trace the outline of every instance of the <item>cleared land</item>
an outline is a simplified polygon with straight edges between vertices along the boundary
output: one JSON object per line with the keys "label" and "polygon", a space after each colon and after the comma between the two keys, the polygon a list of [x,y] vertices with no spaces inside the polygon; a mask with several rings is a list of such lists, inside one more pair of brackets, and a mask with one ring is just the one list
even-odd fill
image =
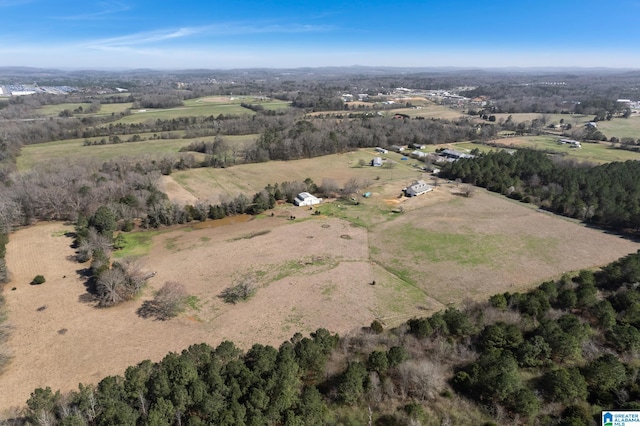
{"label": "cleared land", "polygon": [[[557,142],[560,138],[559,136],[529,136],[527,137],[519,137],[498,139],[493,142],[503,145],[512,146],[515,148],[529,148],[562,154],[568,157],[590,162],[601,163],[632,160],[640,160],[640,153],[614,148],[611,143],[606,142],[594,143],[583,143],[581,149],[571,148],[570,146],[561,144]],[[463,144],[468,147],[476,144]],[[482,144],[477,147],[482,150]]]}
{"label": "cleared land", "polygon": [[[17,159],[18,170],[27,170],[39,165],[47,164],[53,162],[65,162],[74,163],[86,161],[103,161],[125,157],[137,157],[146,156],[152,158],[160,158],[168,154],[178,153],[180,149],[187,146],[194,141],[214,141],[214,136],[189,139],[160,139],[114,144],[84,146],[84,139],[65,140],[25,146],[21,148],[21,154]],[[247,143],[256,139],[257,135],[242,135],[240,136],[222,136],[229,144],[243,146]],[[93,142],[102,138],[91,138]],[[197,156],[197,153],[190,153]]]}
{"label": "cleared land", "polygon": [[[71,238],[63,234],[71,228],[60,223],[43,223],[12,234],[6,258],[13,277],[6,295],[10,323],[16,328],[9,342],[15,357],[7,372],[0,378],[0,410],[24,403],[33,388],[46,385],[64,390],[75,388],[79,382],[94,383],[106,375],[122,374],[125,367],[146,359],[159,360],[169,351],[178,351],[197,341],[215,345],[227,338],[246,348],[253,343],[277,344],[297,332],[307,333],[321,327],[343,334],[379,318],[388,326],[396,325],[411,317],[426,315],[469,297],[481,299],[498,292],[523,290],[566,271],[600,265],[637,250],[639,245],[479,190],[473,198],[460,198],[454,185],[439,186],[434,192],[412,199],[397,199],[398,182],[380,182],[372,187],[374,194],[357,205],[346,205],[336,202],[316,207],[323,214],[286,205],[258,218],[240,217],[156,231],[138,240],[147,270],[156,272],[141,298],[114,308],[96,309],[80,300],[85,291],[81,266],[72,260]],[[182,282],[194,297],[192,305],[181,317],[165,322],[139,318],[136,312],[167,279]],[[252,277],[258,291],[249,301],[233,305],[224,304],[218,296],[223,289],[248,277]],[[28,285],[36,274],[43,274],[48,282],[39,286]],[[392,213],[401,206],[405,213]],[[298,220],[287,220],[293,214]]]}
{"label": "cleared land", "polygon": [[171,119],[188,116],[190,117],[203,116],[234,115],[253,115],[255,112],[240,105],[242,103],[258,104],[269,110],[274,110],[285,109],[289,107],[289,102],[277,100],[264,100],[250,96],[233,98],[225,97],[210,97],[187,100],[183,102],[184,106],[164,109],[144,108],[133,110],[131,115],[124,117],[115,123],[136,123],[143,122],[147,120],[165,119]]}
{"label": "cleared land", "polygon": [[[227,196],[235,196],[241,193],[251,196],[263,189],[266,185],[289,181],[301,181],[310,177],[319,186],[324,178],[331,178],[341,185],[350,179],[355,178],[361,181],[384,182],[392,180],[409,182],[421,176],[421,172],[411,165],[417,161],[401,161],[401,156],[395,153],[378,154],[372,148],[346,153],[292,161],[275,161],[235,166],[223,169],[208,168],[187,170],[173,173],[171,178],[198,199],[217,202]],[[394,167],[384,167],[359,166],[361,160],[368,164],[376,156],[387,158]],[[173,200],[173,193],[169,192],[169,196]]]}
{"label": "cleared land", "polygon": [[629,119],[620,118],[616,118],[610,121],[602,121],[598,122],[598,129],[605,134],[608,138],[615,137],[619,139],[626,138],[632,138],[636,140],[640,139],[640,115],[632,115]]}
{"label": "cleared land", "polygon": [[[40,108],[35,111],[40,115],[53,117],[54,116],[58,116],[61,111],[68,110],[73,111],[80,107],[82,107],[85,112],[89,109],[91,105],[90,103],[62,103],[64,104],[51,105],[47,105]],[[117,114],[123,112],[132,107],[132,103],[115,103],[113,104],[105,104],[101,105],[100,110],[95,113],[75,113],[73,114],[79,117],[92,116],[101,116],[110,115],[113,113]]]}

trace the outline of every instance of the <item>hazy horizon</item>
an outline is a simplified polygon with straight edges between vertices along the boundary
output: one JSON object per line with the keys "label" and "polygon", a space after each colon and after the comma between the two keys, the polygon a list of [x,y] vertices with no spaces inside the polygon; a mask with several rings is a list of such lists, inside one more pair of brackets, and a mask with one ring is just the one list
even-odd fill
{"label": "hazy horizon", "polygon": [[340,67],[353,66],[432,68],[609,68],[640,69],[640,36],[635,28],[635,18],[640,15],[640,0],[621,0],[608,5],[590,0],[557,2],[542,0],[531,6],[499,0],[488,3],[460,0],[415,3],[401,0],[393,3],[377,1],[343,3],[331,0],[320,3],[242,0],[233,4],[188,0],[178,3],[159,3],[148,0],[101,1],[19,0],[0,0],[0,65],[66,69],[197,69]]}

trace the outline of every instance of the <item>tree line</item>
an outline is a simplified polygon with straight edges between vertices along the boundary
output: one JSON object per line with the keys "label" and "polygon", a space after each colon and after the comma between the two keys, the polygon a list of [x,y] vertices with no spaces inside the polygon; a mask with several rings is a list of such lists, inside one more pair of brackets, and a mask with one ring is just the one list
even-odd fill
{"label": "tree line", "polygon": [[478,155],[472,159],[461,159],[442,168],[440,173],[443,178],[457,179],[501,193],[515,199],[536,204],[543,208],[559,214],[579,219],[598,226],[618,231],[637,233],[640,228],[640,164],[634,161],[617,162],[600,165],[591,165],[549,156],[539,151],[523,149],[511,153],[504,151],[493,151]]}

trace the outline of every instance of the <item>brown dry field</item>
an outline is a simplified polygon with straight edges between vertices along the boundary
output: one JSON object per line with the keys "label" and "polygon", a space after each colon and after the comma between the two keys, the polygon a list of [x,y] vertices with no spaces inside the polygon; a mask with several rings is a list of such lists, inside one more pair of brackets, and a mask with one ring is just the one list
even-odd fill
{"label": "brown dry field", "polygon": [[[370,324],[373,319],[381,318],[391,325],[439,306],[427,298],[417,301],[412,288],[403,289],[396,279],[368,260],[368,232],[339,219],[316,217],[311,220],[300,220],[310,212],[292,208],[278,210],[276,216],[253,220],[244,224],[211,227],[213,222],[204,223],[196,229],[184,227],[168,230],[155,238],[153,249],[145,263],[146,270],[158,272],[140,298],[114,308],[98,309],[79,300],[86,290],[78,271],[85,267],[72,261],[71,238],[61,235],[72,228],[59,223],[43,223],[13,233],[8,247],[7,262],[13,275],[9,288],[16,286],[16,291],[6,291],[9,320],[14,329],[8,343],[15,358],[0,379],[0,411],[24,404],[35,387],[47,386],[64,391],[75,389],[79,383],[96,383],[106,375],[123,374],[125,368],[146,359],[159,360],[170,351],[179,351],[194,343],[205,342],[215,345],[228,338],[245,349],[254,343],[278,345],[296,332],[308,333],[322,327],[341,333]],[[168,279],[184,283],[190,294],[198,297],[197,310],[190,309],[178,318],[165,322],[140,318],[135,311]],[[224,288],[237,282],[246,274],[257,274],[258,292],[249,301],[235,305],[224,304],[218,296]],[[45,275],[47,282],[39,287],[28,284],[37,274]],[[254,233],[266,230],[270,233],[249,238]],[[286,220],[292,213],[299,218],[295,221]],[[378,284],[369,285],[375,276]]]}
{"label": "brown dry field", "polygon": [[[410,165],[417,161],[399,161],[401,156],[391,152],[386,155],[381,155],[372,148],[341,154],[329,155],[315,158],[287,161],[272,161],[261,163],[246,164],[225,168],[201,168],[175,172],[170,176],[163,178],[163,185],[167,190],[167,194],[172,201],[180,202],[188,197],[180,187],[199,200],[217,203],[227,197],[234,197],[241,193],[251,197],[267,185],[289,181],[302,181],[309,177],[319,186],[324,178],[331,178],[341,185],[353,178],[378,182],[416,179],[420,173]],[[388,158],[396,163],[393,169],[381,167],[358,166],[360,159],[368,163],[376,156]]]}
{"label": "brown dry field", "polygon": [[478,188],[471,198],[462,197],[454,184],[446,184],[437,188],[437,202],[433,201],[430,194],[403,202],[406,213],[397,219],[376,226],[376,232],[369,234],[373,260],[394,270],[402,271],[432,298],[443,305],[459,303],[466,298],[485,300],[491,295],[507,291],[523,291],[546,280],[559,278],[563,273],[602,266],[623,256],[637,251],[639,247],[637,243],[587,227],[577,222],[547,213]]}
{"label": "brown dry field", "polygon": [[[46,386],[68,392],[80,383],[96,383],[106,375],[123,374],[126,367],[147,359],[158,361],[169,351],[179,351],[194,343],[205,342],[215,345],[228,338],[246,350],[253,343],[278,345],[296,332],[308,333],[322,327],[344,335],[378,318],[391,327],[413,316],[423,316],[469,297],[480,300],[498,292],[523,290],[567,271],[602,265],[638,249],[636,244],[527,207],[479,190],[471,199],[454,195],[457,190],[451,183],[440,186],[433,192],[413,199],[396,199],[397,187],[382,181],[372,197],[358,206],[343,207],[346,217],[371,210],[368,227],[357,227],[346,220],[323,215],[312,216],[311,211],[284,205],[267,215],[231,225],[210,222],[161,230],[144,262],[145,269],[157,272],[140,298],[114,308],[98,309],[79,300],[86,291],[79,271],[85,266],[72,261],[71,238],[62,235],[72,227],[58,223],[42,223],[13,233],[7,248],[7,263],[13,275],[5,293],[13,333],[8,343],[15,358],[0,379],[0,411],[24,404],[33,388]],[[165,282],[171,280],[181,281],[198,300],[194,308],[169,321],[144,320],[135,312]],[[252,276],[259,290],[250,300],[234,305],[225,304],[218,296],[222,290],[248,276]],[[454,252],[469,240],[456,241],[456,235],[477,235],[479,240],[470,240],[472,248],[478,249],[484,241],[489,246],[477,265],[472,254],[458,255]],[[424,252],[414,251],[426,238],[440,244],[450,238],[451,247],[442,245],[438,251],[424,246]],[[28,284],[36,274],[43,274],[48,282],[37,287]],[[388,209],[403,205],[405,213],[391,217]],[[397,272],[408,267],[406,276]],[[321,207],[327,214],[332,207]]]}

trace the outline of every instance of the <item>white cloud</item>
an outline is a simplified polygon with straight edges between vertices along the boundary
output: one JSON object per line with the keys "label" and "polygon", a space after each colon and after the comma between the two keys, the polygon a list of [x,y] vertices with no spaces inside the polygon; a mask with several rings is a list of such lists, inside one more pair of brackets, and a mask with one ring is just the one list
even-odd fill
{"label": "white cloud", "polygon": [[228,23],[194,27],[185,27],[177,29],[168,29],[136,33],[122,36],[94,40],[83,43],[85,46],[100,49],[158,43],[164,41],[173,40],[197,36],[220,36],[261,34],[272,33],[304,33],[330,31],[334,27],[327,26],[294,24],[288,25],[256,25]]}
{"label": "white cloud", "polygon": [[61,16],[55,17],[55,19],[66,20],[94,20],[110,18],[112,17],[111,15],[119,13],[124,12],[131,9],[130,6],[121,2],[116,2],[112,1],[110,2],[99,2],[100,10],[93,12],[86,13],[74,15],[65,16]]}

